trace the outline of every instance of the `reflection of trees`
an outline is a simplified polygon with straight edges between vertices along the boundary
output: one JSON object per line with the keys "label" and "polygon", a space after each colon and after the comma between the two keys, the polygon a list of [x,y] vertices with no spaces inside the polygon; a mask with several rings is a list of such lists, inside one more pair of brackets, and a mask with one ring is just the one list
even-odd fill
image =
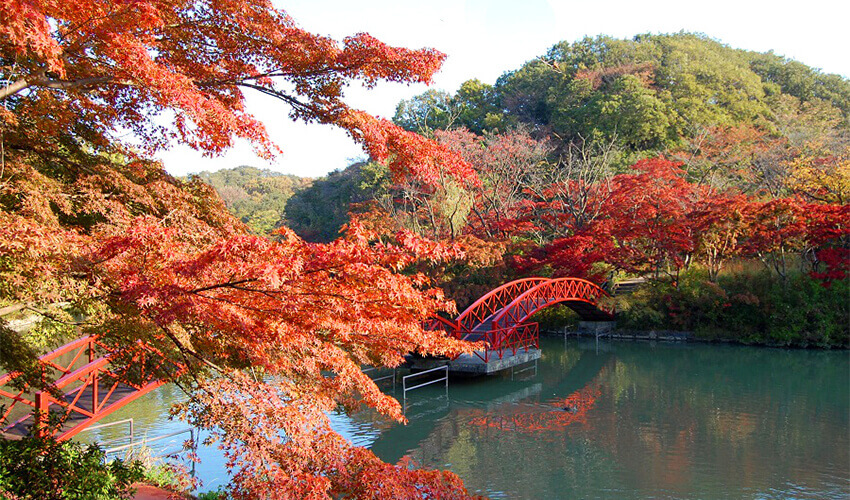
{"label": "reflection of trees", "polygon": [[762,491],[794,484],[818,488],[846,488],[846,483],[825,485],[823,472],[832,472],[838,477],[846,476],[848,468],[848,396],[845,383],[848,376],[847,358],[836,353],[771,350],[716,346],[679,347],[661,346],[651,350],[633,343],[617,347],[617,363],[601,382],[604,387],[601,408],[611,405],[609,414],[593,413],[585,430],[596,434],[595,440],[621,464],[630,484],[641,490],[662,491],[674,494],[694,494],[700,489],[730,491]]}
{"label": "reflection of trees", "polygon": [[[409,421],[405,426],[388,426],[386,419],[371,412],[367,414],[361,413],[353,417],[358,420],[371,416],[384,420],[375,427],[381,430],[381,437],[371,445],[371,450],[387,462],[394,462],[411,450],[430,440],[436,443],[450,443],[458,433],[457,429],[441,429],[438,423],[447,418],[451,419],[453,412],[442,396],[434,396],[434,391],[417,390],[415,402],[406,415]],[[474,410],[463,408],[461,412],[478,411],[484,414],[498,411],[498,407],[504,404],[512,404],[517,401],[533,397],[541,391],[542,385],[532,380],[515,381],[504,377],[499,377],[499,383],[489,384],[474,380],[454,381],[450,392],[450,401],[486,401],[486,407]],[[445,449],[442,444],[434,444],[439,449]],[[442,439],[447,431],[448,439]]]}
{"label": "reflection of trees", "polygon": [[[600,471],[598,465],[606,460],[587,440],[570,438],[571,429],[587,425],[589,413],[600,391],[597,381],[606,363],[614,359],[609,355],[598,356],[571,348],[565,356],[557,355],[557,349],[551,349],[543,361],[538,379],[544,380],[543,389],[539,393],[521,400],[504,399],[495,405],[459,408],[434,424],[431,432],[406,458],[416,465],[431,467],[449,467],[463,478],[471,490],[491,494],[501,493],[510,498],[551,498],[551,486],[563,483],[568,476],[574,481],[587,481],[592,484],[600,484],[604,476],[614,471]],[[578,449],[584,450],[578,456],[571,453]],[[564,411],[568,405],[576,411]],[[572,370],[561,370],[568,365]]]}
{"label": "reflection of trees", "polygon": [[[616,343],[605,357],[579,350],[572,343],[561,356],[561,341],[545,340],[538,379],[544,386],[538,395],[489,407],[457,407],[436,422],[430,433],[410,454],[419,466],[452,468],[473,490],[519,498],[634,496],[733,496],[783,491],[794,485],[839,495],[847,493],[847,472],[850,468],[848,429],[850,397],[846,387],[850,366],[846,353],[791,351],[703,345],[687,346]],[[575,404],[578,412],[567,412],[557,408]]]}
{"label": "reflection of trees", "polygon": [[523,432],[530,433],[551,432],[565,429],[574,424],[586,424],[588,411],[592,408],[601,391],[598,386],[588,386],[562,399],[554,400],[543,406],[537,406],[533,412],[519,405],[513,405],[504,411],[493,413],[489,412],[481,416],[470,419],[467,423],[474,427],[490,427],[505,432]]}

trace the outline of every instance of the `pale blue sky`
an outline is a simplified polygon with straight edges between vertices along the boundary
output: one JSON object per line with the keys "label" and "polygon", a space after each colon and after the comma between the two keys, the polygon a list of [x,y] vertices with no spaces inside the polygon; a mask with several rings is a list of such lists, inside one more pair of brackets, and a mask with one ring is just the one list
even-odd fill
{"label": "pale blue sky", "polygon": [[[563,1],[559,0],[285,0],[276,0],[304,29],[339,39],[358,32],[367,32],[389,44],[414,48],[431,46],[449,55],[433,86],[453,93],[462,82],[473,77],[492,84],[505,71],[515,69],[561,40],[573,40],[603,34],[625,39],[641,33],[702,32],[735,48],[762,51],[770,50],[833,74],[850,75],[850,56],[847,51],[850,1],[755,1],[743,0],[687,1],[650,0],[640,1],[608,0]],[[240,143],[222,157],[206,158],[186,147],[176,147],[159,155],[168,171],[177,175],[204,170],[214,170],[246,164],[313,178],[346,166],[351,159],[363,156],[362,151],[341,131],[328,126],[293,123],[287,119],[288,108],[270,98],[248,94],[248,107],[266,124],[272,138],[285,152],[270,164],[254,156],[249,145]],[[382,84],[370,91],[354,85],[347,92],[349,104],[376,115],[391,118],[399,101],[427,90],[424,85]]]}

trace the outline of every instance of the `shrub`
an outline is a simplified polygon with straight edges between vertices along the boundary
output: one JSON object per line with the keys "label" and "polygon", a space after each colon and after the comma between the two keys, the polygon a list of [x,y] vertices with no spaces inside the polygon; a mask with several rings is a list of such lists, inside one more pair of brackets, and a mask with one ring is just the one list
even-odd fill
{"label": "shrub", "polygon": [[79,443],[70,441],[58,442],[54,439],[29,436],[19,440],[0,439],[0,498],[27,500],[104,500],[131,498],[133,492],[129,485],[143,478],[143,466],[138,462],[125,463],[119,459],[106,463],[104,452],[95,445],[84,446]]}
{"label": "shrub", "polygon": [[827,288],[818,281],[803,273],[794,274],[782,279],[764,271],[731,273],[720,276],[717,283],[711,283],[700,269],[693,269],[683,274],[677,287],[667,282],[656,282],[648,284],[630,296],[618,298],[618,322],[620,327],[636,329],[668,329],[691,330],[701,337],[710,339],[723,338],[749,343],[759,343],[788,346],[849,347],[850,340],[850,284],[849,280],[835,281]]}

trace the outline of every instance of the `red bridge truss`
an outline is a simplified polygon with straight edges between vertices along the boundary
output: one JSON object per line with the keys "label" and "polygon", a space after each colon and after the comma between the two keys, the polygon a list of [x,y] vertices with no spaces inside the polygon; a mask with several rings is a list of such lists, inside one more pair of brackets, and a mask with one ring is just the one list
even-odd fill
{"label": "red bridge truss", "polygon": [[474,302],[455,319],[435,318],[426,323],[426,328],[434,330],[444,330],[450,335],[463,340],[487,342],[488,348],[481,354],[475,353],[486,362],[493,356],[501,358],[507,350],[515,354],[518,349],[538,348],[538,324],[526,322],[533,314],[547,307],[563,303],[578,313],[581,319],[587,321],[611,321],[614,317],[614,309],[599,302],[610,295],[594,283],[578,278],[544,278],[536,277],[516,280],[505,284],[489,292]]}
{"label": "red bridge truss", "polygon": [[[37,421],[43,432],[54,435],[59,440],[69,439],[90,425],[165,383],[164,379],[178,375],[184,368],[172,362],[157,350],[140,342],[117,350],[103,344],[95,337],[88,336],[71,342],[39,358],[42,381],[55,380],[48,390],[34,390],[23,382],[23,374],[18,371],[0,376],[0,429],[5,437],[24,436]],[[58,416],[58,422],[48,424],[48,414]]]}

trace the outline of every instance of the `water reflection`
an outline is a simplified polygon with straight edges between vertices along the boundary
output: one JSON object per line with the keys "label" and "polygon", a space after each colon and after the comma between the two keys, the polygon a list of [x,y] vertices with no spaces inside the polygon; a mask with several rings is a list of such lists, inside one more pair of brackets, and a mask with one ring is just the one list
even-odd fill
{"label": "water reflection", "polygon": [[[443,387],[426,387],[408,394],[408,426],[395,425],[370,412],[333,417],[335,427],[355,444],[367,446],[387,462],[406,460],[425,467],[448,468],[460,475],[471,490],[496,498],[643,498],[647,497],[712,498],[746,497],[845,498],[850,494],[850,441],[848,437],[850,360],[845,352],[797,351],[729,346],[654,344],[629,342],[601,343],[542,339],[543,356],[536,370],[476,379],[452,379],[447,398]],[[170,404],[182,397],[176,388],[166,388],[110,417],[114,420],[134,416],[139,432],[164,433],[185,424],[162,420]],[[218,449],[202,449],[199,474],[209,488],[226,481]]]}

